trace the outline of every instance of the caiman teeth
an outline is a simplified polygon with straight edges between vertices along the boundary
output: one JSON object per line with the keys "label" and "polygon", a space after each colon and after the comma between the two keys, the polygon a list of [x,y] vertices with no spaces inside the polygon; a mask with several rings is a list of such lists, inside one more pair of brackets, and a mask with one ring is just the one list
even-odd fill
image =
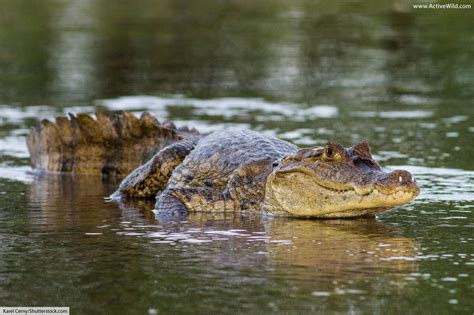
{"label": "caiman teeth", "polygon": [[414,192],[406,190],[399,190],[387,192],[377,188],[369,187],[371,186],[361,187],[356,187],[358,186],[354,187],[354,191],[360,196],[376,195],[391,196],[395,198],[396,197],[401,197],[407,194],[412,194],[413,196]]}
{"label": "caiman teeth", "polygon": [[410,197],[412,200],[414,193],[409,191],[400,190],[390,193],[385,193],[377,189],[373,189],[373,190],[370,194],[370,195],[375,196],[382,196],[386,198],[391,197],[394,199],[405,199],[405,197]]}
{"label": "caiman teeth", "polygon": [[342,185],[344,186],[343,188],[339,187],[334,187],[335,185],[330,182],[317,181],[317,184],[325,189],[337,192],[345,192],[352,191],[355,189],[350,185]]}
{"label": "caiman teeth", "polygon": [[331,191],[338,192],[344,192],[353,191],[354,189],[349,188],[345,189],[341,189],[333,188],[325,186],[320,185],[324,188]]}
{"label": "caiman teeth", "polygon": [[384,198],[393,197],[394,199],[398,199],[410,195],[412,198],[415,192],[408,190],[398,189],[394,191],[385,191],[382,189],[370,185],[366,186],[358,186],[346,185],[345,188],[341,188],[331,187],[330,183],[324,182],[317,182],[317,184],[323,188],[331,191],[340,193],[349,192],[353,192],[359,196],[363,197],[371,195],[374,196],[383,196]]}

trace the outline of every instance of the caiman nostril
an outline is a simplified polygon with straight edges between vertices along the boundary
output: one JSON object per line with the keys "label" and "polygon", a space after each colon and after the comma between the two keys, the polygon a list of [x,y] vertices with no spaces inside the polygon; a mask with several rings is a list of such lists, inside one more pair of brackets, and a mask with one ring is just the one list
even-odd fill
{"label": "caiman nostril", "polygon": [[415,182],[413,177],[412,174],[406,171],[402,170],[396,170],[388,174],[388,178],[391,182],[395,184],[395,183],[403,185],[411,185]]}

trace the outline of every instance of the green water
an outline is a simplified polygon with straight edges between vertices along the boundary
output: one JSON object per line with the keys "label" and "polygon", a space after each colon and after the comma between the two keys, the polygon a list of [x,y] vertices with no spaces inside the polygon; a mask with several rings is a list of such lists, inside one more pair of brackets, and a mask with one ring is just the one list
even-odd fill
{"label": "green water", "polygon": [[[474,63],[473,10],[411,10],[412,2],[300,1],[64,1],[0,0],[0,306],[70,306],[71,314],[284,313],[470,314],[474,312],[473,286],[474,252],[474,159],[473,132]],[[153,202],[130,202],[118,204],[103,199],[116,189],[118,181],[90,176],[31,175],[25,141],[28,130],[42,119],[69,112],[92,112],[98,109],[125,109],[138,113],[148,110],[161,118],[207,131],[239,126],[273,134],[303,146],[320,145],[331,139],[347,145],[366,138],[383,167],[408,169],[416,176],[423,193],[412,203],[379,216],[376,220],[336,221],[291,220],[245,215],[190,215],[182,223],[162,224],[152,214]]]}

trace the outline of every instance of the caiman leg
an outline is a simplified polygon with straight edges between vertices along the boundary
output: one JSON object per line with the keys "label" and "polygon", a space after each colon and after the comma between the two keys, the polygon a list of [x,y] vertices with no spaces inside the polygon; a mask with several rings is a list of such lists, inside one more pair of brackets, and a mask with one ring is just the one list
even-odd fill
{"label": "caiman leg", "polygon": [[166,189],[163,193],[158,196],[155,208],[159,211],[164,211],[176,214],[182,214],[188,212],[217,212],[234,211],[235,203],[233,199],[225,195],[221,190],[208,187],[175,187]]}
{"label": "caiman leg", "polygon": [[262,159],[242,166],[234,171],[229,180],[224,190],[208,187],[174,187],[168,188],[158,196],[155,208],[159,211],[167,211],[175,213],[194,212],[217,212],[259,210],[264,197],[265,185],[266,179],[272,169],[272,161],[268,159]]}
{"label": "caiman leg", "polygon": [[173,171],[194,148],[198,138],[192,138],[179,141],[168,146],[161,150],[145,164],[136,169],[125,178],[121,183],[117,191],[111,197],[125,196],[136,197],[155,197],[166,185]]}

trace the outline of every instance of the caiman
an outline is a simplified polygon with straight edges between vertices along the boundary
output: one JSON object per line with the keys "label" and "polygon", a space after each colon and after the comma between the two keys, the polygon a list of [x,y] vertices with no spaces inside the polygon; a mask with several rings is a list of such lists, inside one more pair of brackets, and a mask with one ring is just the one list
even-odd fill
{"label": "caiman", "polygon": [[417,196],[420,191],[412,174],[404,170],[385,172],[373,158],[368,144],[365,140],[347,149],[337,142],[330,142],[323,146],[300,148],[288,142],[251,130],[229,129],[201,135],[196,129],[178,128],[171,122],[160,124],[156,118],[145,112],[139,119],[130,113],[96,113],[96,119],[82,113],[75,116],[56,118],[56,122],[42,121],[40,126],[32,129],[27,139],[33,167],[55,172],[92,173],[128,175],[121,183],[113,198],[156,198],[156,210],[180,214],[190,211],[215,212],[259,211],[278,216],[291,216],[313,218],[340,218],[369,217],[391,208],[407,204]]}

